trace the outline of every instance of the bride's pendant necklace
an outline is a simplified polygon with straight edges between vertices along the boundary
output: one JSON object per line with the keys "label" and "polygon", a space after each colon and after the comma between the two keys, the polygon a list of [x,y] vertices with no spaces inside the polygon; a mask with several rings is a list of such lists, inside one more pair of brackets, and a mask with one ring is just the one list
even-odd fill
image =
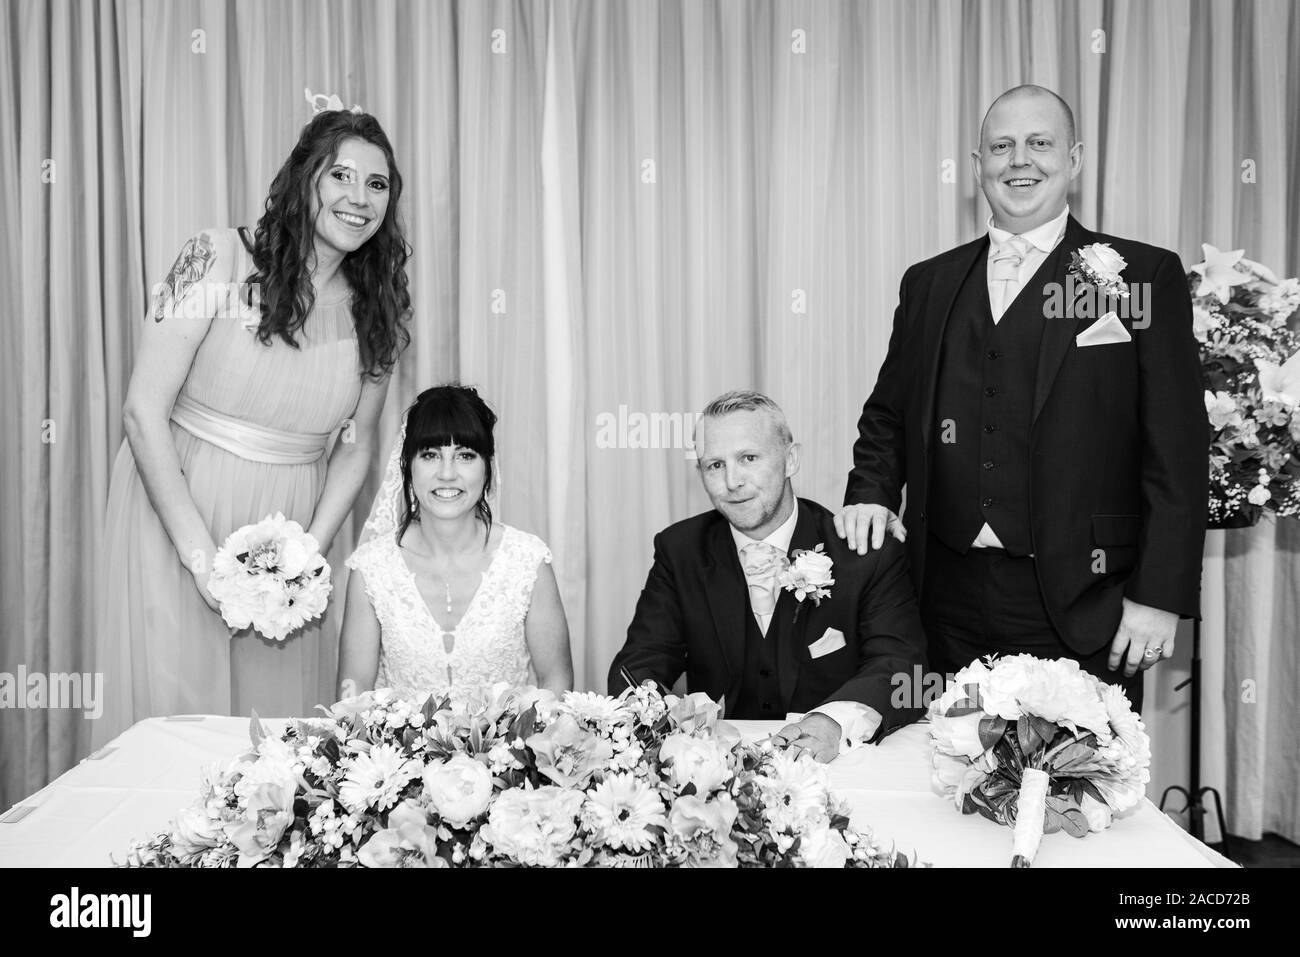
{"label": "bride's pendant necklace", "polygon": [[[446,614],[450,622],[453,610],[450,581],[446,579],[444,583],[446,602]],[[454,648],[455,636],[454,631],[444,633],[443,637],[444,649],[449,656]],[[449,688],[454,684],[451,664],[448,660],[447,668],[448,684]]]}

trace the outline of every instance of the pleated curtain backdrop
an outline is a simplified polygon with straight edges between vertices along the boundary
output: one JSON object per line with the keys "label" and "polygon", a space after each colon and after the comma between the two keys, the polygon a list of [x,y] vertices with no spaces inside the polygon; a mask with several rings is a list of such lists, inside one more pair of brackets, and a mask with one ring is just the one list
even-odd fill
{"label": "pleated curtain backdrop", "polygon": [[[648,569],[654,532],[708,507],[688,445],[695,412],[724,388],[759,387],[782,403],[805,453],[795,490],[833,508],[841,499],[858,414],[882,359],[905,266],[980,234],[988,214],[968,160],[985,107],[1003,88],[1029,81],[1055,88],[1074,105],[1086,160],[1071,207],[1086,226],[1176,249],[1190,267],[1205,241],[1237,249],[1289,276],[1300,270],[1300,65],[1300,15],[1287,0],[1060,0],[658,0],[368,0],[113,0],[16,1],[0,11],[0,152],[4,213],[12,228],[0,261],[4,462],[0,671],[77,671],[89,667],[94,560],[111,458],[121,440],[120,411],[146,297],[186,237],[203,227],[255,223],[270,179],[309,116],[304,86],[374,112],[391,136],[406,184],[402,213],[412,247],[413,342],[392,380],[383,439],[420,389],[452,378],[478,387],[500,415],[502,517],[550,543],[571,628],[579,688],[600,689]],[[1300,833],[1294,651],[1300,544],[1292,521],[1212,538],[1205,574],[1210,783],[1228,787],[1234,831]],[[16,801],[84,756],[84,722],[77,711],[0,711],[0,806]],[[1190,640],[1184,627],[1176,656],[1150,679],[1147,714],[1154,745],[1153,788],[1185,777],[1187,696],[1172,687],[1186,675]],[[1250,600],[1227,600],[1232,577],[1250,579]],[[1236,688],[1248,678],[1266,695],[1244,705]],[[362,521],[377,474],[353,517]]]}

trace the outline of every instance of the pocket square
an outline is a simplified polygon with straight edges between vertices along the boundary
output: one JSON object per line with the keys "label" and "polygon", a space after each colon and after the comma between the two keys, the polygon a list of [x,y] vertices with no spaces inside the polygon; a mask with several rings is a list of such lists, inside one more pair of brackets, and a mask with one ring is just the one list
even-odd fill
{"label": "pocket square", "polygon": [[846,643],[843,633],[834,628],[828,628],[822,637],[808,647],[810,658],[815,659],[827,655],[844,647]]}
{"label": "pocket square", "polygon": [[1076,336],[1076,346],[1084,347],[1125,342],[1131,341],[1131,335],[1116,313],[1112,311],[1107,313],[1081,333]]}

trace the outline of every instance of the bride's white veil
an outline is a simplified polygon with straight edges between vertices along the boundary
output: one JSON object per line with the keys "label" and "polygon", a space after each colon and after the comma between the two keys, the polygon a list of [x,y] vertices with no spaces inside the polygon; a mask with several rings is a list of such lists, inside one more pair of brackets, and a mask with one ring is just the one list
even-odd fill
{"label": "bride's white veil", "polygon": [[[382,482],[377,492],[359,538],[358,546],[363,545],[373,539],[395,536],[404,510],[401,464],[402,449],[405,441],[408,410],[403,414],[401,425],[395,438],[389,454]],[[493,487],[487,498],[487,502],[492,511],[494,520],[499,519],[501,479],[500,465],[501,460],[499,452],[492,460]]]}
{"label": "bride's white veil", "polygon": [[403,484],[400,465],[402,448],[404,443],[406,430],[406,416],[404,412],[401,424],[390,451],[382,482],[377,492],[359,538],[358,546],[363,545],[373,539],[394,536],[400,521],[402,506]]}

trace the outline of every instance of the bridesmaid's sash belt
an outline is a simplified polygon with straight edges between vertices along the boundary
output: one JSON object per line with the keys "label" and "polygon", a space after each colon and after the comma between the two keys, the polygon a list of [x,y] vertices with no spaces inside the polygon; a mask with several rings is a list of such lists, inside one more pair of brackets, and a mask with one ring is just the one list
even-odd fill
{"label": "bridesmaid's sash belt", "polygon": [[290,432],[259,425],[218,413],[182,395],[177,397],[170,416],[171,420],[194,436],[246,460],[277,465],[294,465],[309,464],[324,456],[331,433],[308,433]]}

